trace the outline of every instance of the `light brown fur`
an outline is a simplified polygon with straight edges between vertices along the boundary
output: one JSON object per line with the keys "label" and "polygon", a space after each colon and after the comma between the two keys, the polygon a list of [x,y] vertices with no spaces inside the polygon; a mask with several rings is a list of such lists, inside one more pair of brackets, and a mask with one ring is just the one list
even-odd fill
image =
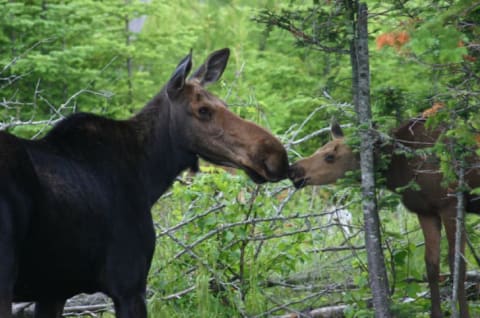
{"label": "light brown fur", "polygon": [[[432,156],[420,156],[408,157],[395,151],[395,145],[376,147],[377,155],[386,154],[391,156],[391,160],[387,168],[383,172],[387,188],[392,191],[406,186],[413,181],[418,185],[419,189],[407,188],[400,192],[403,204],[412,212],[417,214],[425,239],[425,260],[428,279],[431,295],[431,317],[435,318],[444,317],[440,307],[439,276],[441,225],[445,228],[449,245],[448,259],[452,273],[455,253],[456,207],[457,201],[455,196],[449,189],[442,186],[443,176],[439,170],[438,159]],[[321,185],[334,183],[337,179],[343,177],[347,171],[357,169],[359,165],[358,155],[346,144],[340,126],[332,125],[332,132],[334,139],[323,146],[313,155],[297,162],[290,168],[289,177],[298,188],[307,185]],[[442,127],[432,130],[426,129],[424,118],[409,121],[397,129],[394,134],[396,142],[413,150],[433,146],[442,131]],[[469,316],[464,286],[465,272],[465,262],[461,261],[458,298],[461,317],[465,318]],[[472,188],[480,187],[480,168],[472,168],[467,170],[465,178],[468,185]],[[480,201],[466,192],[466,211],[480,214]],[[464,254],[465,242],[465,233],[463,233],[460,252]],[[473,156],[472,161],[478,164],[479,158]]]}

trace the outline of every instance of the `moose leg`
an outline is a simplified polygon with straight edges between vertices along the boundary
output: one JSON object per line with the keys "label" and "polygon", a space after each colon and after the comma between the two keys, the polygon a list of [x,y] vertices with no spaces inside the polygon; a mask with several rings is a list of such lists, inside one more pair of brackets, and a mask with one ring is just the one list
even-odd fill
{"label": "moose leg", "polygon": [[441,218],[437,215],[420,215],[419,213],[418,217],[423,233],[425,241],[425,261],[428,281],[431,297],[431,318],[439,318],[443,317],[441,309],[439,281],[440,244],[441,234]]}
{"label": "moose leg", "polygon": [[0,317],[5,318],[3,317],[7,318],[11,317],[12,313],[12,303],[11,296],[0,295]]}
{"label": "moose leg", "polygon": [[117,265],[116,269],[110,266],[111,270],[107,270],[107,285],[104,291],[107,295],[111,297],[114,303],[116,318],[147,318],[147,312],[145,300],[147,275],[148,275],[149,263],[142,264],[140,256],[129,260],[129,263],[119,261],[113,263]]}
{"label": "moose leg", "polygon": [[[448,258],[450,269],[451,275],[453,275],[454,271],[455,248],[456,232],[456,208],[451,209],[441,214],[443,224],[445,228],[448,241]],[[459,267],[458,288],[458,300],[460,311],[460,317],[465,318],[469,318],[468,304],[466,299],[465,286],[465,282],[466,264],[463,255],[464,255],[465,247],[466,240],[464,231],[462,231],[461,240],[461,250],[459,251],[461,254]]]}
{"label": "moose leg", "polygon": [[128,297],[114,298],[115,313],[117,318],[147,318],[147,312],[145,300],[145,297],[143,293]]}
{"label": "moose leg", "polygon": [[34,318],[61,318],[62,316],[65,300],[55,300],[47,301],[43,300],[35,303],[35,311]]}
{"label": "moose leg", "polygon": [[13,283],[14,285],[14,272],[13,261],[10,257],[5,255],[5,251],[8,251],[8,249],[4,250],[2,245],[0,241],[0,252],[1,250],[0,259],[0,318],[7,318],[11,317],[12,313]]}
{"label": "moose leg", "polygon": [[12,316],[12,308],[13,292],[16,276],[16,260],[13,233],[13,223],[11,218],[12,214],[10,210],[3,203],[0,197],[0,318],[8,318]]}

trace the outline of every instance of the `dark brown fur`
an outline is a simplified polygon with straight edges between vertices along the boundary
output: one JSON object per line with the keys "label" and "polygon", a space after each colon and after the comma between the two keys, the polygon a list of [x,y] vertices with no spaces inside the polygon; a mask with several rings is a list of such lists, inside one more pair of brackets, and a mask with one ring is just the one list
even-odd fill
{"label": "dark brown fur", "polygon": [[[433,146],[442,131],[441,127],[434,130],[430,130],[426,128],[424,119],[415,119],[407,122],[398,128],[393,135],[395,141],[394,145],[383,146],[377,149],[382,154],[390,155],[391,160],[388,166],[383,172],[388,190],[395,191],[408,185],[413,181],[418,185],[419,189],[407,188],[400,192],[402,202],[408,210],[417,214],[425,239],[425,260],[428,279],[431,295],[431,317],[437,318],[443,316],[440,308],[439,271],[441,224],[445,228],[449,245],[449,263],[452,270],[455,251],[456,209],[457,200],[454,192],[442,184],[443,177],[439,170],[438,159],[432,156],[408,156],[396,151],[397,146],[402,145],[414,150]],[[343,134],[339,126],[335,124],[332,128],[333,140],[322,147],[313,155],[297,162],[290,168],[289,176],[296,186],[329,184],[344,176],[345,172],[359,167],[357,155],[345,144]],[[480,169],[478,168],[479,158],[472,155],[470,165],[476,164],[476,168],[467,169],[465,179],[469,186],[473,188],[480,186]],[[464,287],[465,271],[465,262],[461,262],[460,288],[458,297],[461,317],[469,317]],[[480,199],[465,192],[467,212],[480,213]],[[461,254],[465,250],[465,233],[462,239],[462,245]]]}
{"label": "dark brown fur", "polygon": [[166,85],[138,114],[127,120],[114,120],[90,114],[75,114],[59,122],[44,138],[34,141],[22,139],[0,131],[0,318],[11,318],[11,301],[36,301],[35,318],[60,317],[66,299],[78,293],[104,292],[113,299],[117,318],[143,318],[147,316],[145,302],[146,281],[154,249],[155,235],[150,209],[164,191],[170,186],[181,171],[197,167],[199,155],[209,161],[243,169],[255,182],[277,181],[286,177],[288,168],[286,152],[280,142],[264,129],[233,114],[225,107],[225,103],[205,90],[203,86],[216,81],[222,74],[229,56],[229,49],[213,52],[206,62],[187,80],[191,67],[191,54],[183,59]]}

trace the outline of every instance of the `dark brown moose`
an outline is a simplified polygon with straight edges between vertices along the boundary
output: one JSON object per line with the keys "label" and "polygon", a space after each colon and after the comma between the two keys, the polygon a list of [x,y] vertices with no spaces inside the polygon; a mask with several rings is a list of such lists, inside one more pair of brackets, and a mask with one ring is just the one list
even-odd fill
{"label": "dark brown moose", "polygon": [[35,318],[60,317],[66,299],[78,293],[104,292],[113,299],[117,318],[141,318],[147,316],[145,303],[146,281],[154,249],[155,235],[150,209],[183,169],[197,168],[199,156],[211,162],[242,169],[256,182],[277,181],[287,177],[288,163],[286,152],[280,142],[264,129],[235,115],[226,108],[226,103],[205,90],[204,86],[218,80],[224,71],[229,55],[229,49],[222,49],[211,54],[203,65],[187,79],[192,63],[190,54],[180,62],[167,84],[139,113],[127,120],[114,120],[87,113],[75,114],[59,122],[44,138],[34,141],[22,139],[0,131],[0,318],[11,317],[11,301],[36,301]]}
{"label": "dark brown moose", "polygon": [[[396,150],[415,150],[433,146],[442,131],[441,127],[432,130],[425,127],[425,119],[419,118],[410,120],[397,128],[393,135],[394,142],[388,145],[378,146],[376,150],[376,158],[381,154],[392,156],[389,165],[382,173],[386,180],[386,185],[389,190],[395,191],[414,182],[418,185],[417,189],[408,187],[400,192],[403,203],[407,209],[417,214],[425,239],[425,259],[427,275],[431,294],[431,317],[437,318],[443,316],[440,305],[439,274],[441,223],[445,227],[449,248],[448,257],[451,270],[453,269],[453,263],[455,252],[456,208],[457,201],[455,195],[448,189],[442,186],[442,175],[439,171],[438,160],[431,156],[408,156]],[[311,156],[301,160],[292,165],[289,172],[289,177],[297,187],[309,185],[321,185],[334,183],[337,179],[343,177],[346,171],[359,169],[359,158],[345,142],[342,130],[338,124],[333,124],[331,131],[334,139],[327,143]],[[461,268],[460,287],[458,295],[461,317],[469,317],[468,308],[464,287],[465,271],[465,263],[462,258]],[[471,188],[480,187],[480,169],[477,162],[476,168],[469,168],[466,173],[466,181]],[[466,202],[466,211],[480,214],[480,200],[465,192]],[[461,245],[461,253],[465,248],[465,233]],[[479,158],[473,158],[475,162]]]}

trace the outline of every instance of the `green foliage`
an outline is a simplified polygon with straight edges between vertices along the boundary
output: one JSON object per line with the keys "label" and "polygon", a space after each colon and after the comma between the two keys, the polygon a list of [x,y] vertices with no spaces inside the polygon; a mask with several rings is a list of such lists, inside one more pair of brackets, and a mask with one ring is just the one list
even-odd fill
{"label": "green foliage", "polygon": [[[89,111],[115,118],[126,118],[148,101],[168,78],[179,59],[193,49],[195,67],[214,49],[230,47],[232,51],[230,62],[220,84],[210,90],[224,98],[235,112],[272,130],[289,146],[291,160],[311,153],[330,138],[326,132],[300,143],[295,142],[329,125],[332,118],[351,126],[345,130],[352,143],[358,145],[358,129],[370,127],[357,127],[352,103],[351,65],[348,53],[353,29],[346,1],[297,1],[279,2],[268,0],[153,1],[147,4],[139,1],[84,1],[35,0],[31,1],[0,1],[0,125],[11,124],[8,129],[19,136],[40,137],[54,120],[76,111]],[[192,178],[184,175],[157,204],[153,214],[157,226],[158,242],[149,280],[148,306],[152,317],[217,317],[268,316],[289,312],[285,307],[301,310],[339,303],[348,304],[347,317],[372,317],[372,310],[366,306],[371,297],[368,282],[365,250],[352,248],[363,245],[363,224],[357,171],[330,187],[312,187],[294,193],[288,182],[257,187],[244,176],[227,174],[220,169],[203,166],[203,172]],[[372,111],[379,130],[387,133],[405,118],[416,116],[435,102],[443,102],[445,107],[427,120],[430,126],[446,125],[445,141],[454,141],[454,147],[439,142],[427,153],[435,153],[441,161],[441,169],[449,182],[458,178],[452,161],[480,151],[477,143],[480,126],[477,74],[480,70],[479,33],[480,10],[466,0],[446,1],[369,2],[371,93]],[[382,230],[395,313],[399,317],[427,317],[429,302],[423,295],[425,291],[422,236],[416,219],[399,205],[398,197],[380,190],[378,205],[382,211]],[[347,208],[353,215],[349,233],[329,219],[332,207]],[[408,41],[376,48],[380,35],[407,31]],[[127,31],[127,22],[143,15],[148,15],[142,31],[134,34]],[[469,218],[466,226],[475,245],[480,243],[478,219]],[[475,264],[471,254],[466,253],[470,264]],[[168,297],[183,291],[178,297]]]}
{"label": "green foliage", "polygon": [[[241,312],[258,313],[265,311],[267,302],[260,288],[271,277],[284,277],[293,272],[299,259],[307,260],[299,247],[312,245],[308,235],[300,233],[296,235],[275,238],[284,227],[301,228],[303,220],[293,218],[287,225],[282,222],[273,222],[279,199],[247,181],[244,176],[231,175],[215,168],[208,168],[205,173],[200,173],[187,188],[179,183],[175,183],[170,196],[160,201],[156,214],[161,233],[166,233],[169,226],[181,223],[185,225],[169,234],[161,234],[158,239],[157,257],[153,265],[150,286],[155,290],[167,295],[195,285],[195,293],[191,293],[175,302],[174,306],[184,306],[198,301],[198,317],[205,317],[217,311],[216,317],[238,316]],[[212,204],[222,206],[213,213],[199,217],[198,212],[211,210]],[[179,271],[185,271],[185,275],[179,275]]]}

